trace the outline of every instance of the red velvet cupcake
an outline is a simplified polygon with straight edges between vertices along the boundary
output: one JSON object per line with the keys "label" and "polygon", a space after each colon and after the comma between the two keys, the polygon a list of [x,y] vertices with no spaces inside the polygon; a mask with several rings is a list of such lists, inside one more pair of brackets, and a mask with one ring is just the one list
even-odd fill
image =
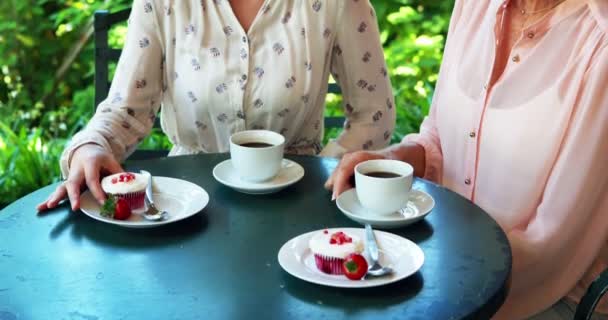
{"label": "red velvet cupcake", "polygon": [[309,247],[314,255],[316,265],[319,271],[327,274],[338,275],[343,275],[342,266],[345,257],[352,253],[360,253],[363,249],[362,241],[356,236],[347,234],[341,231],[335,231],[323,230],[312,237],[309,242]]}
{"label": "red velvet cupcake", "polygon": [[132,210],[136,210],[144,208],[145,204],[145,191],[148,183],[148,179],[142,175],[135,173],[126,172],[124,173],[120,173],[105,177],[101,183],[102,188],[106,194],[115,196],[117,198],[122,198],[126,200]]}

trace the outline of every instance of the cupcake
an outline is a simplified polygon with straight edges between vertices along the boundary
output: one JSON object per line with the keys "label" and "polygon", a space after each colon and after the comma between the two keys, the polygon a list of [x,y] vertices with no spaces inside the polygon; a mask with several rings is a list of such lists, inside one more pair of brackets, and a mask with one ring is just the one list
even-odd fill
{"label": "cupcake", "polygon": [[108,176],[102,179],[101,184],[102,188],[106,194],[111,195],[117,198],[122,198],[126,200],[132,210],[142,209],[144,206],[145,191],[148,183],[148,179],[142,175],[128,172],[124,172]]}
{"label": "cupcake", "polygon": [[343,275],[342,266],[345,258],[352,253],[361,253],[363,250],[363,245],[361,240],[356,236],[347,234],[341,231],[333,232],[331,233],[327,230],[323,230],[312,237],[309,242],[309,247],[314,256],[317,268],[322,272],[334,275]]}

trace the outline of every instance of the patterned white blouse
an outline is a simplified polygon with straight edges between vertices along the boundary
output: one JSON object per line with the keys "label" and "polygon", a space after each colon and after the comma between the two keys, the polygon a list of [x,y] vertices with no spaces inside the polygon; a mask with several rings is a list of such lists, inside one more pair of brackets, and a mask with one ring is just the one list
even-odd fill
{"label": "patterned white blouse", "polygon": [[248,33],[244,31],[232,10],[228,0],[135,0],[129,22],[127,38],[108,97],[99,106],[95,115],[84,130],[75,135],[64,152],[61,163],[63,174],[67,175],[69,159],[73,150],[84,143],[96,143],[111,151],[120,160],[126,158],[150,131],[160,107],[162,128],[174,145],[169,155],[228,151],[230,134],[247,129],[267,129],[279,132],[286,137],[286,153],[317,154],[322,151],[323,117],[328,79],[330,72],[342,88],[346,118],[343,134],[323,149],[322,155],[339,156],[346,151],[381,148],[389,143],[395,120],[394,102],[381,45],[374,11],[368,0],[265,0]]}

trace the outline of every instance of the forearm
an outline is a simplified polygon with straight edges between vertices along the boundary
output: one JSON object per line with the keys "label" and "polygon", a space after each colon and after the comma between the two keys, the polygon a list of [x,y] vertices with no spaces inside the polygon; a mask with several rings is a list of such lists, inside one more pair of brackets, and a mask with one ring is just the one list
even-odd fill
{"label": "forearm", "polygon": [[416,143],[410,142],[404,142],[399,144],[394,145],[379,151],[382,155],[389,159],[401,160],[406,162],[413,166],[414,170],[414,175],[418,177],[423,177],[425,173],[426,164],[425,153],[425,149],[420,145]]}

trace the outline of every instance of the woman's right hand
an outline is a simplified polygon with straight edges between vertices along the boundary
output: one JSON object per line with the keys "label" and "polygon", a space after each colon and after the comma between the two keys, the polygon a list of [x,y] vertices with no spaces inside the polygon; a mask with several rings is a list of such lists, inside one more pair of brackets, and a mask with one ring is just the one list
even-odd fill
{"label": "woman's right hand", "polygon": [[56,207],[60,201],[68,197],[73,211],[80,209],[80,193],[82,188],[86,185],[94,197],[101,204],[105,201],[106,196],[101,187],[100,181],[102,173],[111,174],[122,172],[124,171],[119,163],[113,155],[97,144],[86,144],[79,147],[73,152],[70,164],[69,177],[43,202],[36,207],[40,211],[45,211]]}

